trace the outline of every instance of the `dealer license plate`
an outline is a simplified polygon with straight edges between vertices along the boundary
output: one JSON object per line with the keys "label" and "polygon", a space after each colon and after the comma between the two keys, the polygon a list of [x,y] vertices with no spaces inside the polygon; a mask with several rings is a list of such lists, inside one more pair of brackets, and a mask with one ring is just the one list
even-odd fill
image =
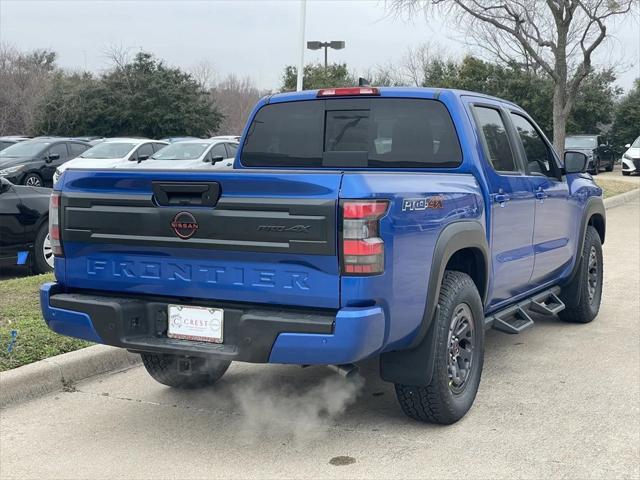
{"label": "dealer license plate", "polygon": [[223,309],[177,305],[168,305],[168,337],[178,339],[206,342],[219,343],[223,343],[223,333],[224,313]]}

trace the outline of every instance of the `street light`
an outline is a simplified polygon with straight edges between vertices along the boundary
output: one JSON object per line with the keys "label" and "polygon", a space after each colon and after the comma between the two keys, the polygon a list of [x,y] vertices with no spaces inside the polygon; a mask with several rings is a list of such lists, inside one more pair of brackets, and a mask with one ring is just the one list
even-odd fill
{"label": "street light", "polygon": [[311,50],[318,50],[324,47],[324,66],[326,70],[328,63],[328,47],[336,50],[345,49],[345,41],[332,41],[328,42],[312,41],[307,41],[307,48]]}

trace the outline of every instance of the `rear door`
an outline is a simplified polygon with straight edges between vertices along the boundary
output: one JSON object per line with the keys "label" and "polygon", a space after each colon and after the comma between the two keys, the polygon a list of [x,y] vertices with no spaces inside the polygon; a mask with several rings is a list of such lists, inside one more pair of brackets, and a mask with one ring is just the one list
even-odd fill
{"label": "rear door", "polygon": [[260,171],[244,172],[120,170],[116,172],[69,170],[64,177],[62,200],[62,231],[67,286],[78,288],[217,300],[330,308],[339,307],[339,273],[336,242],[336,205],[341,178],[341,172]]}
{"label": "rear door", "polygon": [[476,103],[471,107],[484,153],[483,166],[490,190],[491,244],[493,275],[492,293],[488,307],[491,308],[527,290],[534,263],[534,258],[532,242],[534,225],[535,203],[531,183],[517,157],[513,138],[509,134],[506,126],[509,120],[500,105],[488,103]]}

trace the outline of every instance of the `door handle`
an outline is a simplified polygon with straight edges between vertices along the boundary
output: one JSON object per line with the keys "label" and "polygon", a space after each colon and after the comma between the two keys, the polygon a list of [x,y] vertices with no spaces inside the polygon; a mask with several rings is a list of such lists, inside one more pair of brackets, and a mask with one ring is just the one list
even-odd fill
{"label": "door handle", "polygon": [[508,195],[504,193],[499,193],[494,195],[494,202],[498,203],[502,207],[506,206],[505,205],[510,199],[509,195]]}

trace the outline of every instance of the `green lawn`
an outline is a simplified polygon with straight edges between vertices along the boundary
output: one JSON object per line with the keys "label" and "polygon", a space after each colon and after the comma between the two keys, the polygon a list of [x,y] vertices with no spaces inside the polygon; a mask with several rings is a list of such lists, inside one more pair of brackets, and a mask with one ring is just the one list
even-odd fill
{"label": "green lawn", "polygon": [[[0,281],[0,371],[11,369],[26,364],[63,353],[75,350],[91,345],[91,343],[62,336],[50,331],[41,316],[39,304],[39,288],[42,283],[53,280],[53,274],[46,274],[8,280]],[[14,329],[18,333],[12,350],[8,353],[8,348],[11,338],[11,333]]]}
{"label": "green lawn", "polygon": [[599,179],[595,178],[596,182],[603,190],[603,197],[608,198],[612,196],[628,192],[634,189],[639,188],[637,183],[635,183],[616,180],[603,179]]}

